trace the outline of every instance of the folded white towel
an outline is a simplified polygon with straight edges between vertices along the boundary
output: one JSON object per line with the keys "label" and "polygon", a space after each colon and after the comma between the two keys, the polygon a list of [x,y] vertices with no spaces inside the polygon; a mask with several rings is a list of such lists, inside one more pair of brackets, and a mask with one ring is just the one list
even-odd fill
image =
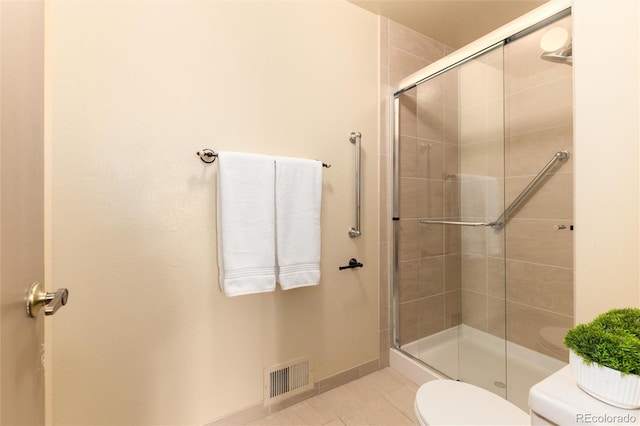
{"label": "folded white towel", "polygon": [[227,296],[233,296],[271,291],[275,290],[275,232],[274,191],[275,185],[274,158],[262,155],[226,152],[218,152],[217,226],[219,278],[221,288]]}
{"label": "folded white towel", "polygon": [[319,284],[320,278],[321,233],[320,226],[321,197],[322,193],[322,163],[318,161],[305,159],[276,157],[275,200],[276,220],[276,251],[278,270],[277,280],[283,290]]}

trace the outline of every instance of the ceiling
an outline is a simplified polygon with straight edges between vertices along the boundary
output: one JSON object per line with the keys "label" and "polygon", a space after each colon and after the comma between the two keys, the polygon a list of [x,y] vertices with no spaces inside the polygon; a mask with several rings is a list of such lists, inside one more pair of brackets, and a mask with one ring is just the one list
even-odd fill
{"label": "ceiling", "polygon": [[424,34],[453,48],[459,48],[524,14],[546,2],[546,0],[348,0],[351,2],[378,15],[381,15]]}

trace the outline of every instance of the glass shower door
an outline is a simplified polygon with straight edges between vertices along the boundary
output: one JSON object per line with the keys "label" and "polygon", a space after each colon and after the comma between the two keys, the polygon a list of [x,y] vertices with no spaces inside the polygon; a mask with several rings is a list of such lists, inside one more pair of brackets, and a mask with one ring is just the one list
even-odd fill
{"label": "glass shower door", "polygon": [[499,46],[435,76],[398,95],[397,161],[398,215],[397,229],[396,344],[400,348],[449,377],[477,385],[506,397],[505,286],[504,233],[487,225],[500,215],[504,207],[504,134],[503,47]]}

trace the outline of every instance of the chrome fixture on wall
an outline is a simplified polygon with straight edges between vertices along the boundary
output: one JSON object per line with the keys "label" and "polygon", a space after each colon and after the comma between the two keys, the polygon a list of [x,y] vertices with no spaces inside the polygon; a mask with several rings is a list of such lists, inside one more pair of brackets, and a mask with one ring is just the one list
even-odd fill
{"label": "chrome fixture on wall", "polygon": [[554,27],[545,32],[540,41],[540,46],[543,51],[541,59],[557,63],[572,65],[572,42],[568,30],[562,27]]}
{"label": "chrome fixture on wall", "polygon": [[448,221],[438,220],[420,219],[420,224],[437,224],[448,225],[469,226],[473,227],[480,226],[489,226],[498,231],[503,229],[506,219],[510,214],[544,178],[557,162],[569,160],[570,155],[568,151],[557,151],[553,157],[544,167],[513,201],[495,221],[489,222],[470,222]]}
{"label": "chrome fixture on wall", "polygon": [[[205,163],[209,164],[215,162],[218,156],[218,153],[210,149],[204,149],[202,150],[197,152],[196,155]],[[322,162],[322,166],[325,168],[330,168],[332,164],[328,163]]]}
{"label": "chrome fixture on wall", "polygon": [[351,238],[359,237],[361,235],[360,224],[360,203],[361,181],[361,132],[352,132],[349,137],[349,141],[355,145],[355,217],[355,226],[351,228],[348,232]]}

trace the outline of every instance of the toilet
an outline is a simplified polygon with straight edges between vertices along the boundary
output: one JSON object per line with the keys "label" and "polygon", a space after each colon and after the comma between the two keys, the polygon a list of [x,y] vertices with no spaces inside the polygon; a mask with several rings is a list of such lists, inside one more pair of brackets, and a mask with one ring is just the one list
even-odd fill
{"label": "toilet", "polygon": [[530,425],[530,415],[510,402],[489,391],[467,383],[451,380],[433,380],[422,385],[417,392],[415,403],[415,411],[419,424],[424,426],[447,425]]}

